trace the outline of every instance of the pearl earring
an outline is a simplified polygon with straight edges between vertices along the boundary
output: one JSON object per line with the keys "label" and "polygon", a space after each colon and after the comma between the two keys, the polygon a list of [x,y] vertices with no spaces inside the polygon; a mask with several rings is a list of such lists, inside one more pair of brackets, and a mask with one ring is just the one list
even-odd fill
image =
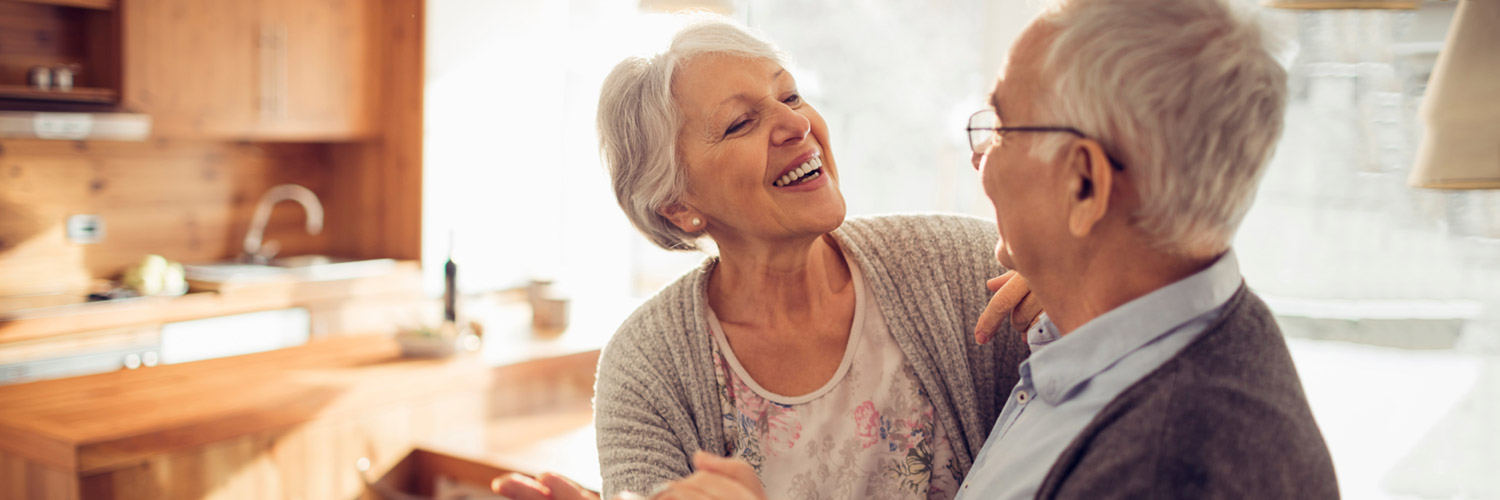
{"label": "pearl earring", "polygon": [[700,219],[696,217],[691,220],[691,224],[693,227],[697,227],[701,225],[702,223],[701,219]]}

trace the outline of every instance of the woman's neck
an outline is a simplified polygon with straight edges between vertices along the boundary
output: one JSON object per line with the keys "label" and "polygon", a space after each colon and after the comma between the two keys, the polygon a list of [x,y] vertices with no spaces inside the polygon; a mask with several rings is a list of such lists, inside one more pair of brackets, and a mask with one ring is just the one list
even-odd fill
{"label": "woman's neck", "polygon": [[824,235],[808,242],[774,245],[720,244],[720,261],[713,271],[708,288],[709,302],[719,320],[723,323],[749,327],[779,329],[790,326],[803,325],[827,317],[840,302],[838,298],[851,291],[851,271],[832,236]]}

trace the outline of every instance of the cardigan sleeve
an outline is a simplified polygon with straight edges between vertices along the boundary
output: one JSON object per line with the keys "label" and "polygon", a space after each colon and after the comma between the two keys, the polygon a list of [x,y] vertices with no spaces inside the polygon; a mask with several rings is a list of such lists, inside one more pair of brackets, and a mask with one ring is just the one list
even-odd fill
{"label": "cardigan sleeve", "polygon": [[956,296],[960,302],[966,328],[963,341],[968,347],[977,390],[985,394],[976,394],[984,425],[992,424],[1019,378],[1018,367],[1031,353],[1023,332],[1005,324],[991,342],[981,347],[973,342],[972,331],[993,294],[985,288],[984,281],[1008,272],[995,258],[995,247],[999,237],[995,222],[966,216],[945,216],[939,218],[946,233],[951,235],[957,244],[952,264],[965,270],[961,275],[966,277]]}
{"label": "cardigan sleeve", "polygon": [[680,414],[684,410],[670,407],[671,398],[663,398],[670,384],[645,353],[649,351],[623,329],[601,354],[596,384],[595,421],[604,498],[612,498],[624,491],[646,494],[660,484],[687,476],[691,473],[690,456],[682,438],[670,425],[667,415]]}

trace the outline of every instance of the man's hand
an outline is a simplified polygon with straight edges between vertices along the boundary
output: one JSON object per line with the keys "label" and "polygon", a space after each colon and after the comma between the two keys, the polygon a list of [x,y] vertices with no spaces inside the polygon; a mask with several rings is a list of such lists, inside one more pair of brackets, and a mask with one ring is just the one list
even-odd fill
{"label": "man's hand", "polygon": [[743,460],[723,458],[699,450],[693,457],[696,472],[689,477],[670,483],[662,490],[651,496],[651,500],[765,500],[766,496],[760,481],[753,468]]}
{"label": "man's hand", "polygon": [[543,473],[534,478],[512,473],[493,480],[491,485],[494,492],[514,500],[600,500],[598,495],[562,476],[551,473]]}
{"label": "man's hand", "polygon": [[1012,328],[1023,332],[1036,322],[1042,311],[1041,305],[1031,294],[1026,279],[1014,271],[1009,271],[1002,275],[988,280],[987,288],[995,293],[985,310],[980,317],[974,333],[976,342],[983,345],[991,341],[1009,318]]}

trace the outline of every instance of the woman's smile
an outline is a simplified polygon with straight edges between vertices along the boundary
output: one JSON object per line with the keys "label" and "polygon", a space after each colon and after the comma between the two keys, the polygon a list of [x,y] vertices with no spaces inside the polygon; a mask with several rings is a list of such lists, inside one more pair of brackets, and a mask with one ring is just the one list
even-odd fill
{"label": "woman's smile", "polygon": [[804,191],[816,189],[827,184],[821,152],[815,148],[801,155],[789,165],[783,169],[778,177],[771,184],[780,190],[793,191]]}

